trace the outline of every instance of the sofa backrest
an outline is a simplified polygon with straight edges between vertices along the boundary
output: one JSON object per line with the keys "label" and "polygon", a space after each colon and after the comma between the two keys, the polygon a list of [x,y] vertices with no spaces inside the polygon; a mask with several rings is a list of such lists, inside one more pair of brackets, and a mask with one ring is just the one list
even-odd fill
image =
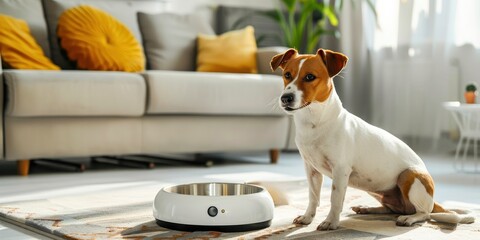
{"label": "sofa backrest", "polygon": [[90,5],[98,8],[110,14],[116,18],[130,29],[138,41],[142,44],[142,39],[137,19],[137,12],[147,12],[152,13],[161,11],[164,3],[160,1],[150,0],[43,0],[46,18],[48,26],[50,39],[50,44],[52,56],[52,61],[58,65],[63,69],[74,69],[75,65],[68,60],[65,54],[63,54],[56,33],[58,20],[62,13],[72,7],[82,4]]}
{"label": "sofa backrest", "polygon": [[0,13],[24,20],[28,23],[31,32],[33,36],[43,50],[46,56],[50,58],[51,54],[48,39],[48,34],[46,21],[44,15],[42,4],[41,0],[0,0]]}

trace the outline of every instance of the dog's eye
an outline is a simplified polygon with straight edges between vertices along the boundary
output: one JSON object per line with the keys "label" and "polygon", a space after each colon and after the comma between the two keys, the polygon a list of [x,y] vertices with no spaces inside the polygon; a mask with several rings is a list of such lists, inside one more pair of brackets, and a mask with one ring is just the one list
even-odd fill
{"label": "dog's eye", "polygon": [[308,81],[313,81],[316,77],[312,74],[307,74],[304,78],[305,81],[310,82]]}
{"label": "dog's eye", "polygon": [[290,72],[286,72],[284,75],[286,79],[290,79],[291,77],[291,73]]}

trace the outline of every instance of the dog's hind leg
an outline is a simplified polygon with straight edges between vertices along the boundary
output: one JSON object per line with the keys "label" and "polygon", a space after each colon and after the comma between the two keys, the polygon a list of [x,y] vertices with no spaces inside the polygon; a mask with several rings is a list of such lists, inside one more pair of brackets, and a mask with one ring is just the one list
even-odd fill
{"label": "dog's hind leg", "polygon": [[320,192],[323,181],[323,175],[319,172],[312,166],[310,162],[305,161],[305,168],[307,176],[309,187],[309,203],[304,215],[299,216],[293,220],[293,224],[301,224],[306,225],[310,224],[315,216],[317,207],[318,207],[320,199]]}
{"label": "dog's hind leg", "polygon": [[[387,191],[379,192],[368,192],[371,196],[377,200],[382,205],[378,207],[359,206],[355,206],[351,208],[351,209],[358,214],[385,214],[392,213],[403,212],[404,206],[402,199],[402,195],[400,189],[396,187]],[[399,208],[403,210],[398,211]]]}
{"label": "dog's hind leg", "polygon": [[430,174],[408,169],[406,170],[400,175],[397,183],[402,193],[405,202],[409,202],[413,205],[415,209],[415,213],[411,215],[403,215],[398,217],[396,224],[400,226],[410,226],[415,223],[425,221],[430,219],[430,214],[434,207],[433,195],[434,187],[433,181]]}
{"label": "dog's hind leg", "polygon": [[384,206],[376,207],[357,206],[355,206],[351,208],[351,209],[358,214],[385,214],[392,213],[392,211],[388,208]]}

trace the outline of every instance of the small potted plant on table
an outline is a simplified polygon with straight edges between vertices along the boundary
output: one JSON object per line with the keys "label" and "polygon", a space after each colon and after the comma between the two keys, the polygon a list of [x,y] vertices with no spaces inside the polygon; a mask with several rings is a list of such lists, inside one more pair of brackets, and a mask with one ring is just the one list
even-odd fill
{"label": "small potted plant on table", "polygon": [[471,104],[475,103],[476,101],[477,92],[477,88],[476,84],[472,83],[468,83],[466,87],[466,92],[464,93],[465,101],[466,103]]}

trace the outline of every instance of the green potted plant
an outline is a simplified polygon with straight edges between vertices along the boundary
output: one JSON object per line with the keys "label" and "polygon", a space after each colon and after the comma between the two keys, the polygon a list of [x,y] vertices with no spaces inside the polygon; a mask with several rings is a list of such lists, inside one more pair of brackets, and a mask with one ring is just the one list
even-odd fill
{"label": "green potted plant", "polygon": [[[333,4],[326,4],[322,1],[314,0],[280,0],[281,6],[273,11],[266,12],[266,15],[270,17],[279,24],[282,30],[284,42],[285,46],[296,49],[303,53],[314,53],[317,49],[320,38],[323,34],[332,34],[338,37],[338,32],[337,27],[339,23],[337,16],[343,7],[344,0],[333,1]],[[371,0],[366,0],[368,6],[375,16],[376,18],[377,14],[374,5]],[[330,30],[327,26],[327,20],[333,28]],[[355,4],[353,0],[351,4]]]}
{"label": "green potted plant", "polygon": [[[326,29],[327,19],[331,25],[336,27],[339,24],[334,9],[327,5],[320,3],[316,0],[281,0],[281,7],[273,11],[267,12],[267,16],[268,16],[278,23],[282,30],[284,42],[285,46],[298,49],[300,52],[311,53],[316,50],[316,46],[322,34],[333,34],[336,32]],[[314,19],[314,15],[323,16],[318,18]]]}
{"label": "green potted plant", "polygon": [[477,87],[475,83],[470,83],[466,85],[466,90],[464,94],[466,104],[472,104],[476,102],[477,91]]}

